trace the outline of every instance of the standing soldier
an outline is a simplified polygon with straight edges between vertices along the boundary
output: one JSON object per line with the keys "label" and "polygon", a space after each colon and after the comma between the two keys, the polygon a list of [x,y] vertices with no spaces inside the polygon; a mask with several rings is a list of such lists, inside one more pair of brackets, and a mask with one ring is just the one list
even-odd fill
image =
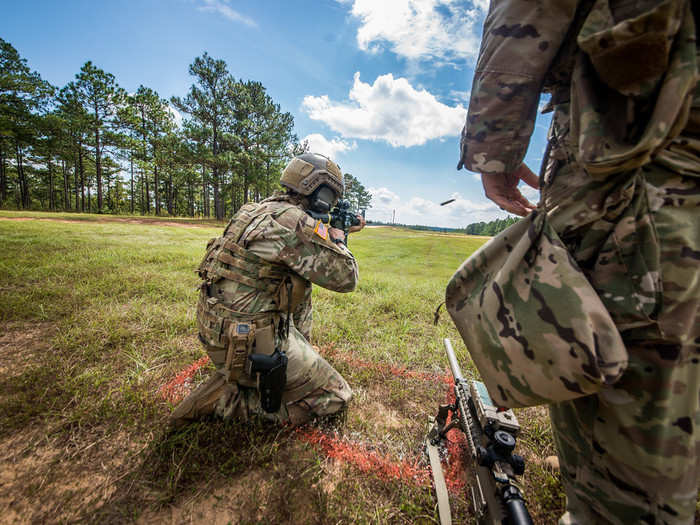
{"label": "standing soldier", "polygon": [[554,111],[543,172],[541,208],[602,300],[620,332],[630,358],[627,368],[617,381],[594,394],[551,405],[550,411],[568,506],[559,524],[692,523],[696,509],[700,464],[700,317],[700,91],[697,87],[698,71],[697,27],[699,4],[696,0],[493,0],[486,20],[461,147],[460,166],[481,173],[486,195],[507,211],[524,216],[534,208],[516,188],[521,179],[537,188],[537,177],[523,164],[541,92],[549,93]]}
{"label": "standing soldier", "polygon": [[[353,396],[345,379],[314,351],[310,343],[311,321],[311,282],[337,292],[351,292],[358,282],[358,263],[344,243],[345,232],[328,226],[320,217],[326,217],[345,189],[339,166],[320,154],[306,153],[292,159],[285,169],[280,181],[287,191],[257,203],[249,203],[241,207],[226,227],[221,237],[211,240],[198,271],[203,280],[197,310],[199,337],[217,369],[213,376],[178,405],[170,417],[171,423],[178,426],[212,412],[223,418],[247,418],[253,414],[278,423],[300,424],[315,416],[329,415],[341,410]],[[365,224],[360,217],[360,224],[349,231],[359,231]]]}

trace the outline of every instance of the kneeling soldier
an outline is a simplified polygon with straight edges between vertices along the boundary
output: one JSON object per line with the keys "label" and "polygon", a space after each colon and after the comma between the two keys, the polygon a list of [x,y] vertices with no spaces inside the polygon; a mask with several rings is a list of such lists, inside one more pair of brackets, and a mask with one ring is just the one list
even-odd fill
{"label": "kneeling soldier", "polygon": [[[320,217],[326,217],[344,191],[343,178],[338,165],[320,154],[306,153],[292,159],[284,171],[280,181],[287,191],[273,196],[259,203],[249,203],[241,207],[226,227],[221,237],[211,240],[198,271],[203,280],[197,310],[199,337],[217,369],[216,373],[178,405],[170,417],[171,423],[177,426],[212,412],[223,418],[247,418],[252,414],[280,423],[300,424],[315,416],[334,414],[345,406],[352,396],[352,391],[343,377],[315,352],[310,343],[311,321],[311,282],[337,292],[351,292],[358,282],[357,262],[344,243],[344,232],[328,226]],[[363,219],[350,230],[357,231],[365,225]]]}

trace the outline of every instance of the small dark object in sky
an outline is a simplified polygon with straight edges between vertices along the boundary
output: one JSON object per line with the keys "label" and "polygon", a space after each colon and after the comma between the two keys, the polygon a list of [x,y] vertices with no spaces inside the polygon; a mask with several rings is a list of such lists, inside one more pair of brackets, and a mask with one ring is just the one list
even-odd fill
{"label": "small dark object in sky", "polygon": [[457,199],[453,198],[448,200],[447,200],[441,203],[440,205],[443,206],[451,203],[455,201]]}

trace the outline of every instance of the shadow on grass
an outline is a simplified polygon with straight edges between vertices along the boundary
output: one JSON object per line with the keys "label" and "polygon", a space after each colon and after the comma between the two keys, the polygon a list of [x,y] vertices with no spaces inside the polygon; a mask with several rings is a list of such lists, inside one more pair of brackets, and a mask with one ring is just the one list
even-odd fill
{"label": "shadow on grass", "polygon": [[322,502],[314,488],[317,478],[318,455],[295,438],[292,431],[255,420],[247,423],[206,419],[178,430],[164,431],[150,443],[124,475],[116,483],[109,497],[81,514],[80,521],[96,523],[109,523],[131,521],[140,517],[142,521],[190,521],[198,513],[196,521],[206,521],[207,517],[228,516],[233,523],[295,523],[303,515],[303,523],[322,523],[319,519]]}
{"label": "shadow on grass", "polygon": [[23,428],[33,420],[45,414],[53,408],[67,404],[69,400],[68,396],[55,384],[55,378],[50,370],[43,367],[31,367],[16,375],[4,378],[0,383],[0,391],[2,395],[0,402],[0,437],[5,437],[14,432]]}

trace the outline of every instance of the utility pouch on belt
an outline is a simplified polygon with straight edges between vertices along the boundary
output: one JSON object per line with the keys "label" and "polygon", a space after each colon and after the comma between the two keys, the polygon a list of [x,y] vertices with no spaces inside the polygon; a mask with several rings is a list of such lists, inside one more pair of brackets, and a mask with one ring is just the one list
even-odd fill
{"label": "utility pouch on belt", "polygon": [[238,322],[232,321],[227,330],[228,345],[224,370],[225,375],[229,381],[237,381],[243,373],[247,358],[252,349],[253,343],[255,340],[255,324],[248,322]]}
{"label": "utility pouch on belt", "polygon": [[281,311],[294,312],[299,305],[303,301],[306,289],[305,282],[303,278],[293,273],[288,275],[286,279],[282,281],[277,291],[277,301],[278,307]]}
{"label": "utility pouch on belt", "polygon": [[283,394],[286,383],[286,374],[288,358],[285,353],[277,349],[272,355],[256,354],[249,354],[247,364],[249,376],[258,377],[259,392],[261,405],[264,410],[269,413],[277,412],[280,408]]}
{"label": "utility pouch on belt", "polygon": [[594,393],[617,380],[627,367],[628,354],[616,326],[595,290],[574,260],[548,220],[546,210],[538,209],[485,244],[463,263],[451,279],[446,289],[446,306],[480,373],[491,397],[499,406],[511,408],[560,402]]}
{"label": "utility pouch on belt", "polygon": [[[664,0],[631,18],[616,21],[609,4],[611,0],[596,0],[577,37],[580,50],[572,73],[571,94],[571,135],[577,160],[593,178],[603,179],[620,171],[631,170],[647,163],[684,129],[690,113],[693,93],[698,77],[695,21],[691,9],[692,2],[687,0]],[[638,115],[633,123],[630,115]]]}

